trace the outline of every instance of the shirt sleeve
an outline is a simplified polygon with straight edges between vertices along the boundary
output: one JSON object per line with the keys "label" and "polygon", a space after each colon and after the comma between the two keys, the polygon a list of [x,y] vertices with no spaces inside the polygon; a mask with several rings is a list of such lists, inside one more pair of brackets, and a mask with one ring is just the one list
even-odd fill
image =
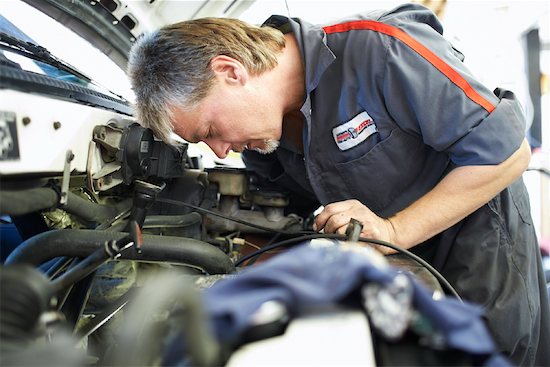
{"label": "shirt sleeve", "polygon": [[497,88],[493,93],[475,79],[462,62],[462,55],[437,31],[425,22],[416,20],[415,14],[398,17],[392,14],[391,20],[387,25],[390,35],[385,56],[385,68],[382,86],[384,99],[388,113],[399,127],[410,133],[420,135],[425,143],[438,151],[446,152],[456,166],[474,165],[491,165],[498,164],[505,160],[518,149],[525,135],[525,121],[521,106],[512,92]]}

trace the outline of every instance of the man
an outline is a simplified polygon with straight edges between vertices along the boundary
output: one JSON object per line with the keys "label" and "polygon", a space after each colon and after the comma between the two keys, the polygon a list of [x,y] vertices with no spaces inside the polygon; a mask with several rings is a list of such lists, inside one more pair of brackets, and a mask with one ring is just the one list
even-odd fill
{"label": "man", "polygon": [[315,229],[343,234],[351,217],[363,222],[363,236],[388,241],[421,254],[436,266],[464,298],[485,306],[489,326],[502,350],[520,365],[550,365],[550,320],[539,249],[530,217],[528,197],[521,178],[531,156],[524,138],[524,123],[521,109],[512,92],[497,89],[493,94],[472,77],[462,63],[463,56],[442,37],[442,27],[433,13],[420,5],[407,4],[390,11],[361,14],[328,26],[316,26],[299,19],[273,16],[261,28],[230,19],[200,19],[171,25],[140,39],[132,50],[128,71],[137,97],[137,118],[168,143],[172,132],[190,142],[204,141],[221,158],[231,150],[242,152],[246,164],[269,180],[324,204],[324,210],[315,218]]}

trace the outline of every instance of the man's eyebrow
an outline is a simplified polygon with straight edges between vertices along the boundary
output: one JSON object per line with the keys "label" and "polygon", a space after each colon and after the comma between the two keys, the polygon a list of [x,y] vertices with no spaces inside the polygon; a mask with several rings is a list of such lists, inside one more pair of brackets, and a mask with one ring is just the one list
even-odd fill
{"label": "man's eyebrow", "polygon": [[194,133],[191,137],[190,136],[191,140],[186,138],[187,129],[181,126],[177,126],[174,122],[174,133],[179,136],[187,142],[190,143],[196,143],[200,141],[197,137],[196,133]]}
{"label": "man's eyebrow", "polygon": [[201,141],[202,140],[197,133],[194,133],[191,138],[192,138],[191,143],[197,143]]}
{"label": "man's eyebrow", "polygon": [[197,143],[203,141],[208,137],[209,131],[210,130],[206,130],[206,132],[202,132],[200,133],[196,132],[195,131],[191,137],[194,140],[190,141],[193,143]]}

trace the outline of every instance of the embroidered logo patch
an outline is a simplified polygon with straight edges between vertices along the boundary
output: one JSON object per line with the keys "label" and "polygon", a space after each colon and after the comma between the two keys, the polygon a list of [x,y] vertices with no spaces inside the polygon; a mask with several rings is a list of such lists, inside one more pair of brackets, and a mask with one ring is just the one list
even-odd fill
{"label": "embroidered logo patch", "polygon": [[357,145],[362,142],[371,135],[378,131],[373,120],[365,110],[349,121],[332,129],[332,134],[337,145],[340,150],[347,150]]}

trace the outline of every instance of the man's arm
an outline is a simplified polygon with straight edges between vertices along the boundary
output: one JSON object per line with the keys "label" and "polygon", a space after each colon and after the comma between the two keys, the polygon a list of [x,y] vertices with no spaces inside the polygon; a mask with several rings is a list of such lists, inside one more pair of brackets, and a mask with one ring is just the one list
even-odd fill
{"label": "man's arm", "polygon": [[[323,229],[325,233],[344,233],[351,217],[363,222],[362,236],[387,241],[406,249],[421,243],[455,224],[486,203],[518,178],[527,168],[530,158],[530,151],[528,143],[525,139],[520,147],[509,158],[497,165],[471,166],[456,167],[429,192],[408,207],[388,219],[379,217],[357,200],[348,200],[329,204],[324,209],[315,219],[315,227],[317,231]],[[391,252],[381,249],[387,253]]]}

